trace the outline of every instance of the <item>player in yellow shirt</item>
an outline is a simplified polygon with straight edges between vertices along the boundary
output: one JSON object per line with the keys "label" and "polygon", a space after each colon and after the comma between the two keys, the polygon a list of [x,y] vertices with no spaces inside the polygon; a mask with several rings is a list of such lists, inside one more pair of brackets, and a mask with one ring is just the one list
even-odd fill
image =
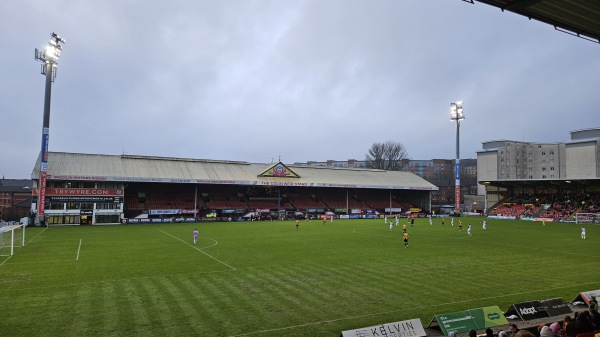
{"label": "player in yellow shirt", "polygon": [[408,233],[404,232],[406,233],[403,233],[403,239],[405,248],[407,248],[408,244],[409,237]]}
{"label": "player in yellow shirt", "polygon": [[296,219],[296,224],[295,222],[296,228],[297,231],[299,229],[299,225],[300,223],[299,219]]}
{"label": "player in yellow shirt", "polygon": [[403,233],[406,233],[407,226],[405,225],[407,224],[403,224],[402,227]]}

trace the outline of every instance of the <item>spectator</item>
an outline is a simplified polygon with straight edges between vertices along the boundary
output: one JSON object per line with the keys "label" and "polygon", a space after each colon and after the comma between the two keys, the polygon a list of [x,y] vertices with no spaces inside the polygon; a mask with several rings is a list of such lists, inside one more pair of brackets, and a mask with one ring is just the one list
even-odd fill
{"label": "spectator", "polygon": [[492,329],[488,328],[485,330],[486,336],[487,337],[494,337],[494,334]]}
{"label": "spectator", "polygon": [[534,334],[526,330],[520,330],[516,333],[515,337],[537,337]]}
{"label": "spectator", "polygon": [[578,334],[595,331],[594,330],[592,325],[589,321],[585,313],[589,313],[589,311],[586,312],[576,313],[576,318],[575,323],[577,328],[577,332]]}
{"label": "spectator", "polygon": [[557,337],[557,334],[554,333],[549,326],[545,326],[545,324],[540,330],[540,337]]}
{"label": "spectator", "polygon": [[468,336],[471,337],[477,337],[477,333],[476,330],[472,329],[470,330],[469,331]]}
{"label": "spectator", "polygon": [[[589,302],[589,311],[595,311],[597,314],[598,310],[598,303],[596,299],[596,296],[591,296],[591,300]],[[584,235],[583,232],[582,235]]]}
{"label": "spectator", "polygon": [[507,333],[508,337],[515,337],[518,332],[520,331],[516,325],[517,324],[512,323],[510,324],[509,325],[509,329]]}
{"label": "spectator", "polygon": [[508,337],[508,335],[504,330],[503,332],[502,330],[498,332],[498,337]]}
{"label": "spectator", "polygon": [[600,330],[600,316],[598,312],[598,311],[589,310],[589,316],[587,317],[589,321],[592,325],[595,331],[596,330]]}
{"label": "spectator", "polygon": [[578,334],[577,327],[575,323],[568,314],[564,319],[563,324],[562,330],[563,330],[566,337],[574,337]]}
{"label": "spectator", "polygon": [[555,335],[559,337],[564,337],[564,334],[559,323],[557,322],[555,322],[550,325],[550,328]]}

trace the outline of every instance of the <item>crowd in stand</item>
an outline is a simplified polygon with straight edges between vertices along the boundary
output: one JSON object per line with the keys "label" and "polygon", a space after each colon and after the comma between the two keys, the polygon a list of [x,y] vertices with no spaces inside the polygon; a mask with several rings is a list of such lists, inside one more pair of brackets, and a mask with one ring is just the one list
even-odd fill
{"label": "crowd in stand", "polygon": [[[600,333],[600,316],[598,312],[598,303],[595,296],[592,296],[587,310],[576,311],[573,318],[569,314],[561,321],[556,321],[542,324],[535,326],[530,326],[519,329],[515,323],[510,323],[507,330],[501,330],[496,333],[490,328],[486,329],[485,334],[478,335],[475,330],[469,330],[468,337],[562,337],[593,337]],[[451,332],[448,337],[457,336]]]}
{"label": "crowd in stand", "polygon": [[596,192],[580,193],[576,194],[570,193],[558,193],[550,194],[546,193],[531,195],[533,194],[516,195],[505,200],[489,214],[493,215],[514,216],[518,218],[525,217],[535,217],[553,219],[556,221],[573,220],[576,213],[600,213],[600,193]]}

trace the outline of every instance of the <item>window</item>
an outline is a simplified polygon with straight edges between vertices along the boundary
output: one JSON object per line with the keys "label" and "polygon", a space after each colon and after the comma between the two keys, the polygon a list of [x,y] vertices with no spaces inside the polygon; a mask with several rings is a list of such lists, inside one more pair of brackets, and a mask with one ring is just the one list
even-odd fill
{"label": "window", "polygon": [[117,214],[113,215],[97,215],[96,218],[96,223],[119,223],[120,221],[119,215]]}
{"label": "window", "polygon": [[103,209],[120,209],[119,204],[113,203],[97,203],[96,205],[96,209],[100,210]]}
{"label": "window", "polygon": [[46,209],[55,210],[64,210],[64,203],[46,203]]}

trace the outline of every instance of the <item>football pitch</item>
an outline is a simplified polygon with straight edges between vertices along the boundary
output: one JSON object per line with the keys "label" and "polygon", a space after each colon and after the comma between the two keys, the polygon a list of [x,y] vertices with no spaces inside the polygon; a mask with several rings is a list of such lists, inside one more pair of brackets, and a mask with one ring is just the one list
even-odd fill
{"label": "football pitch", "polygon": [[[568,302],[581,291],[600,289],[600,227],[586,224],[587,240],[580,239],[580,225],[488,219],[487,231],[482,229],[481,218],[462,218],[463,232],[447,218],[443,228],[439,218],[431,226],[427,219],[416,219],[414,227],[408,226],[409,246],[404,248],[401,227],[389,228],[382,219],[368,220],[302,221],[297,231],[294,221],[61,227],[27,227],[26,246],[18,249],[12,257],[0,257],[0,336],[339,336],[341,331],[417,318],[426,326],[434,315],[497,304],[504,312],[512,303],[561,297]],[[194,246],[192,234],[195,227],[201,234]],[[466,234],[467,223],[473,225],[472,236]]]}

